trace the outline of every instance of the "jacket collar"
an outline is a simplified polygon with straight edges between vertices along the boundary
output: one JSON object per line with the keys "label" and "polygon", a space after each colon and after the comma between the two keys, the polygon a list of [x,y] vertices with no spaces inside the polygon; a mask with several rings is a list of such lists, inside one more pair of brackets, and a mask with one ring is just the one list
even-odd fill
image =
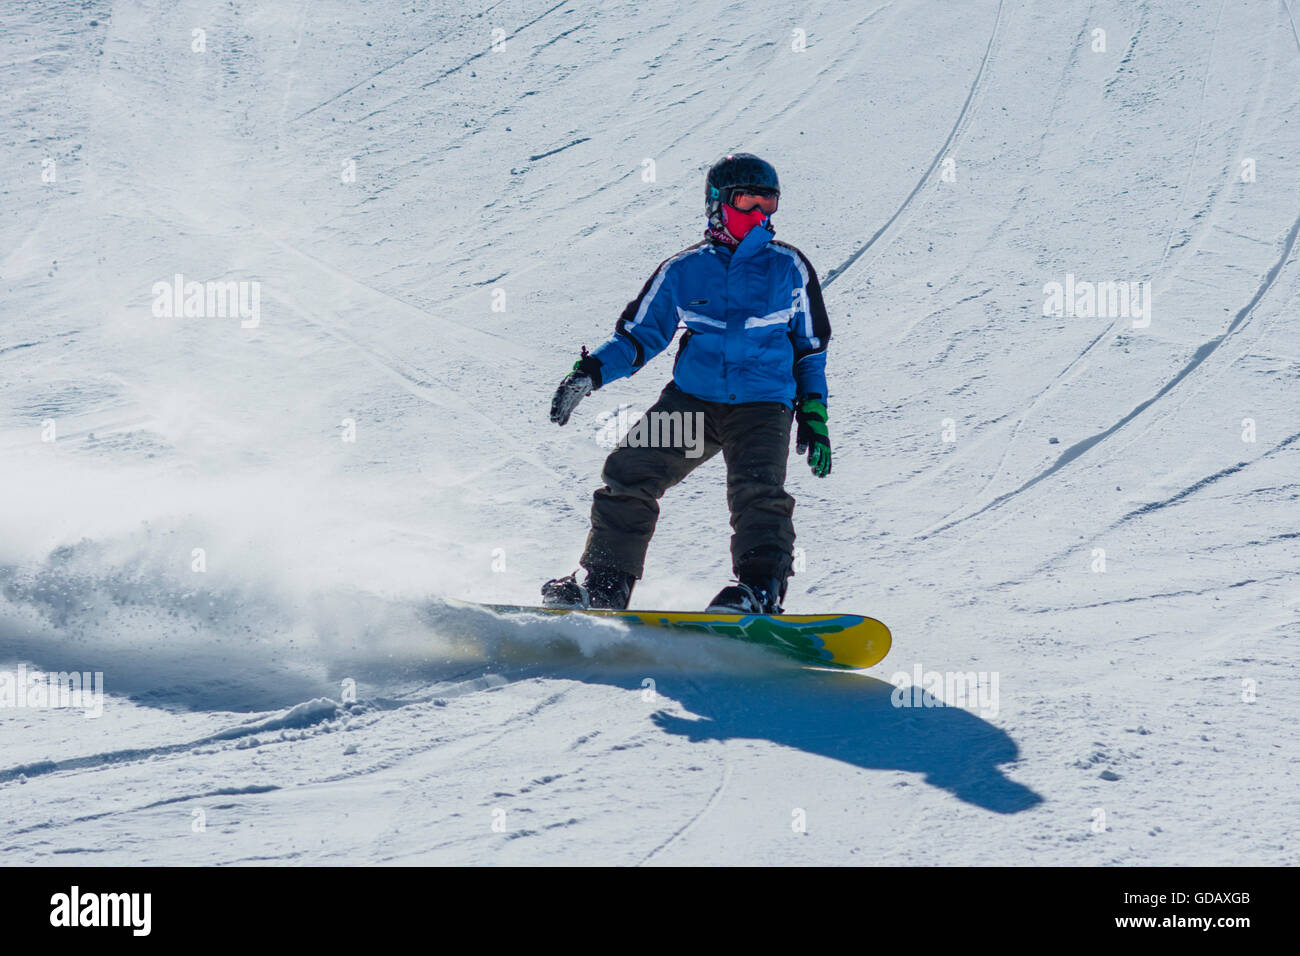
{"label": "jacket collar", "polygon": [[767,245],[773,238],[773,233],[764,226],[760,225],[752,228],[734,252],[734,256],[739,257],[752,256]]}
{"label": "jacket collar", "polygon": [[729,258],[733,256],[751,256],[764,247],[774,238],[773,231],[761,225],[753,228],[739,244],[734,246],[715,237],[706,231],[706,237],[716,252],[727,252]]}

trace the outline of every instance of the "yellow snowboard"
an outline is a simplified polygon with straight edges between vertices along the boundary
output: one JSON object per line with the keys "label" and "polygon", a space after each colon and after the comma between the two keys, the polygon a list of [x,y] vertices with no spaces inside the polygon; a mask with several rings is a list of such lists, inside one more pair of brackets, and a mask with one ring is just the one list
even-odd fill
{"label": "yellow snowboard", "polygon": [[718,636],[738,639],[769,648],[809,664],[846,668],[864,668],[873,666],[884,659],[892,644],[890,630],[882,623],[874,619],[852,614],[795,614],[765,615],[667,611],[562,609],[509,605],[484,605],[496,613],[525,613],[574,614],[613,618],[627,623],[678,630],[692,630]]}

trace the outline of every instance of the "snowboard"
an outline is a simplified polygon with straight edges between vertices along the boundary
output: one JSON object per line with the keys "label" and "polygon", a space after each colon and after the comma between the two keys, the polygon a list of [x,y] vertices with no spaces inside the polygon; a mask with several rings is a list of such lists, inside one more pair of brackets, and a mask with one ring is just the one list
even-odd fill
{"label": "snowboard", "polygon": [[891,633],[886,625],[874,619],[852,614],[791,614],[769,615],[639,610],[589,610],[510,605],[480,605],[498,614],[572,614],[613,618],[631,625],[663,628],[676,631],[691,631],[740,640],[771,649],[807,664],[841,668],[864,668],[873,666],[885,658],[892,645]]}

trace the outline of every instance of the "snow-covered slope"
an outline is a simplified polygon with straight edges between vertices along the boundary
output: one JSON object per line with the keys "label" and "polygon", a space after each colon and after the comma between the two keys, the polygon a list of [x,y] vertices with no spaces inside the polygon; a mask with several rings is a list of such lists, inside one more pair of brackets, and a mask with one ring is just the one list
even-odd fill
{"label": "snow-covered slope", "polygon": [[[3,862],[1121,863],[1293,863],[1295,769],[1300,335],[1293,316],[1300,293],[1300,34],[1287,1],[1037,4],[1020,0],[683,4],[506,0],[441,4],[121,0],[88,4],[9,2],[0,10],[0,191],[0,501],[0,672],[103,671],[103,716],[40,707],[0,708]],[[791,460],[804,571],[791,583],[790,611],[860,610],[892,625],[894,652],[870,673],[805,671],[739,645],[638,634],[600,623],[502,622],[446,600],[533,601],[539,581],[574,568],[602,458],[601,425],[622,404],[644,409],[670,374],[668,357],[587,400],[565,430],[545,421],[550,393],[582,344],[596,345],[657,262],[699,237],[702,169],[736,147],[769,156],[783,175],[778,229],[820,268],[835,333],[829,363],[835,474],[820,482]],[[712,461],[669,495],[636,604],[699,607],[729,574],[721,461]],[[1044,314],[1045,287],[1069,281],[1151,283],[1151,320]],[[257,319],[156,316],[154,284],[184,280],[258,283]],[[891,679],[915,673],[983,674],[983,704],[898,708]]]}

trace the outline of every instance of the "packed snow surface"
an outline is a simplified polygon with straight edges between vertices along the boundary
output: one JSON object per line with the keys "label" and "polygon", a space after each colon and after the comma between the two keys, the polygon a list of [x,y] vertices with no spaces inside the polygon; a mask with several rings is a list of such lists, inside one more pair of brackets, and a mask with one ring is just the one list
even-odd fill
{"label": "packed snow surface", "polygon": [[[415,4],[373,0],[8,0],[0,11],[0,447],[0,863],[1295,864],[1300,395],[1300,35],[1290,0],[664,3],[508,0]],[[892,626],[894,651],[870,672],[816,671],[726,639],[637,631],[606,621],[494,616],[465,602],[534,603],[539,582],[575,568],[613,419],[649,405],[670,374],[671,353],[586,400],[563,430],[546,421],[550,394],[583,345],[597,346],[658,262],[701,236],[703,169],[735,148],[769,157],[783,177],[777,236],[800,247],[820,271],[834,331],[828,359],[834,474],[820,481],[791,455],[801,562],[786,608],[866,613]],[[668,494],[635,606],[699,609],[730,576],[722,461],[713,460]],[[77,671],[103,691],[98,712],[27,696],[48,675]],[[236,309],[172,310],[175,283],[234,283]],[[1118,314],[1107,289],[1136,294]],[[1081,283],[1114,283],[1089,303]]]}

